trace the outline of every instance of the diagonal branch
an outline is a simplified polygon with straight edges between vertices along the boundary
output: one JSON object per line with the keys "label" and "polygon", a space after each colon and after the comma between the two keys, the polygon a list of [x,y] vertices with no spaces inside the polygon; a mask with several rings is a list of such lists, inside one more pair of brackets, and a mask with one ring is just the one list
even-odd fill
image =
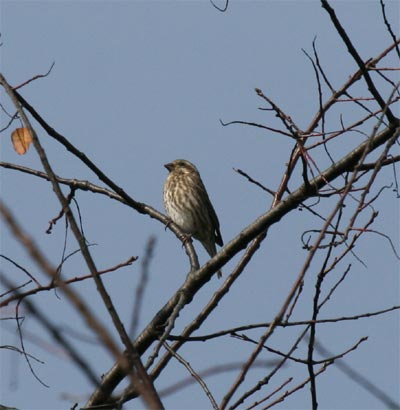
{"label": "diagonal branch", "polygon": [[[143,354],[157,338],[159,326],[164,326],[180,298],[182,292],[186,294],[189,302],[204,284],[211,278],[212,274],[243,249],[255,238],[267,229],[281,220],[284,216],[310,198],[316,195],[318,191],[343,173],[357,165],[366,152],[372,152],[390,139],[400,134],[399,122],[398,121],[370,139],[362,143],[348,154],[310,181],[310,187],[301,186],[270,210],[259,217],[241,232],[193,275],[189,275],[185,282],[158,313],[154,317],[135,342],[135,347],[139,354]],[[104,402],[124,377],[124,372],[120,365],[116,364],[105,375],[102,381],[102,386],[94,392],[87,405],[97,405]],[[280,321],[276,321],[275,326]]]}
{"label": "diagonal branch", "polygon": [[341,37],[347,48],[349,52],[356,62],[367,84],[369,90],[383,111],[385,109],[386,117],[390,123],[395,123],[397,120],[393,113],[391,111],[389,107],[386,107],[386,103],[378,91],[375,85],[370,76],[367,68],[350,39],[345,30],[339,21],[333,8],[329,4],[327,0],[321,0],[322,6],[328,13],[337,31]]}
{"label": "diagonal branch", "polygon": [[[122,341],[130,355],[122,355],[117,347],[113,342],[110,337],[103,338],[112,353],[117,357],[127,373],[131,374],[131,379],[134,384],[142,394],[144,400],[155,408],[163,408],[162,404],[144,368],[139,356],[135,350],[121,320],[120,319],[115,309],[110,296],[105,288],[89,250],[85,239],[81,232],[73,214],[56,178],[45,152],[37,136],[19,102],[15,93],[7,82],[2,74],[0,74],[0,82],[17,109],[26,128],[28,128],[32,137],[32,141],[41,161],[45,171],[51,181],[53,189],[58,199],[69,222],[72,231],[77,241],[82,252],[82,255],[95,282],[98,290],[101,296]],[[8,214],[8,223],[13,219],[4,206],[2,206],[3,215]],[[139,377],[135,376],[131,369],[133,364],[136,369]],[[69,288],[65,286],[64,292]]]}

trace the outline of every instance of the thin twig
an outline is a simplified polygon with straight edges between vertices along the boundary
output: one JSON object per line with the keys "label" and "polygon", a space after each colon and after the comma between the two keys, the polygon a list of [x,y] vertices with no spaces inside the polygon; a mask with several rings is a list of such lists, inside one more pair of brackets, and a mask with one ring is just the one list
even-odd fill
{"label": "thin twig", "polygon": [[176,352],[172,349],[170,347],[167,343],[164,342],[163,346],[169,351],[172,356],[176,358],[189,372],[194,379],[199,383],[206,395],[209,399],[214,410],[218,410],[218,406],[212,394],[206,384],[204,380],[200,377],[198,373],[194,371],[193,367]]}

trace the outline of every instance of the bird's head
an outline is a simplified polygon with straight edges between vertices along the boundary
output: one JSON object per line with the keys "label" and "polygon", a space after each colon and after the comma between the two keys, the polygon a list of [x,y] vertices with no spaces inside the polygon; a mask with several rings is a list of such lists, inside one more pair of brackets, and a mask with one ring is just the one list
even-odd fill
{"label": "bird's head", "polygon": [[196,167],[190,162],[186,160],[182,159],[177,159],[173,161],[164,165],[167,170],[171,172],[176,171],[185,173],[198,172]]}

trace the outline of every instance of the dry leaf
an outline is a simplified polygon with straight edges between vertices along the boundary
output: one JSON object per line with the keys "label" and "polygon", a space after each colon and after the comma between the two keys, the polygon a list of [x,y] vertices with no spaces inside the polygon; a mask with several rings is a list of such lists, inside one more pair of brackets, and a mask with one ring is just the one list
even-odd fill
{"label": "dry leaf", "polygon": [[27,152],[32,141],[32,137],[30,132],[29,129],[25,128],[17,128],[12,132],[11,137],[12,143],[15,150],[19,155],[23,155]]}

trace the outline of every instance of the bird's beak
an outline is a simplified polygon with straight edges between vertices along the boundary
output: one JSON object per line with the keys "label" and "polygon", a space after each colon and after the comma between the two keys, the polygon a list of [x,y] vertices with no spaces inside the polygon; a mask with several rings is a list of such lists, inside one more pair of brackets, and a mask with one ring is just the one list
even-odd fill
{"label": "bird's beak", "polygon": [[172,163],[168,163],[163,166],[169,171],[172,171],[173,165]]}

